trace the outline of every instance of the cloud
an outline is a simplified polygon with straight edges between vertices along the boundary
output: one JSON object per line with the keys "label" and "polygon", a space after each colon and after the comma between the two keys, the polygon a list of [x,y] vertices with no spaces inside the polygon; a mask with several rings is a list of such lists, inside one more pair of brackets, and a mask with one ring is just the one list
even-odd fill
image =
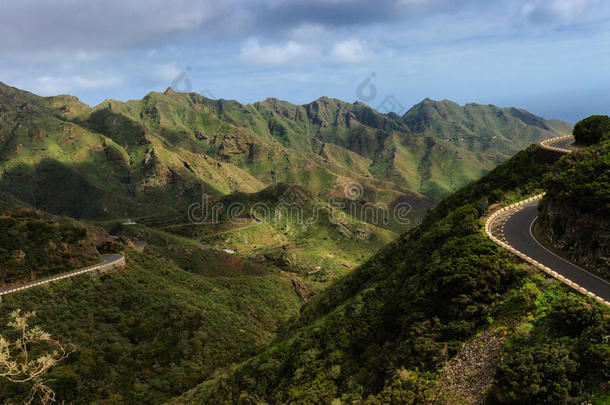
{"label": "cloud", "polygon": [[534,23],[559,20],[574,22],[592,10],[602,14],[608,8],[599,0],[363,0],[225,0],[221,1],[203,0],[103,0],[92,1],[66,0],[37,0],[33,8],[33,1],[3,0],[0,16],[0,58],[27,59],[32,60],[37,53],[40,60],[57,60],[74,57],[74,49],[91,58],[137,48],[154,48],[192,36],[202,43],[226,40],[241,42],[255,34],[260,40],[316,39],[340,30],[366,31],[369,26],[388,24],[423,26],[435,26],[435,19],[462,13],[470,14],[472,24],[481,20],[476,17],[484,13],[497,16],[494,20],[516,9],[522,18]]}
{"label": "cloud", "polygon": [[330,52],[329,59],[331,63],[342,64],[353,64],[362,62],[369,58],[371,54],[368,50],[365,43],[364,43],[358,39],[348,39],[334,44]]}
{"label": "cloud", "polygon": [[240,15],[232,10],[232,0],[221,2],[201,2],[194,0],[180,0],[169,2],[158,0],[135,0],[131,1],[113,0],[83,2],[76,0],[39,0],[32,6],[34,2],[17,0],[4,0],[0,17],[0,57],[21,57],[25,54],[41,53],[50,56],[69,57],[73,49],[79,49],[87,53],[103,52],[108,53],[156,43],[163,43],[184,33],[208,29],[219,32],[222,27],[219,23]]}
{"label": "cloud", "polygon": [[[375,49],[368,43],[359,39],[351,38],[325,44],[323,38],[318,41],[304,41],[290,40],[277,44],[262,45],[258,39],[250,38],[241,46],[240,59],[244,62],[257,65],[276,66],[317,66],[328,65],[332,66],[357,64],[369,60],[376,55],[391,56],[394,52],[387,48]],[[316,44],[322,42],[321,46]]]}
{"label": "cloud", "polygon": [[244,62],[260,65],[271,65],[275,66],[286,65],[292,65],[300,62],[316,60],[319,56],[319,51],[315,46],[294,41],[291,40],[279,45],[261,45],[257,39],[250,38],[242,45],[240,57]]}
{"label": "cloud", "polygon": [[255,33],[259,38],[276,40],[318,35],[325,30],[331,31],[345,27],[361,29],[371,24],[400,21],[438,14],[458,9],[471,2],[464,0],[380,0],[373,2],[366,0],[225,0],[221,2],[209,0],[129,0],[80,1],[76,0],[37,0],[34,8],[31,1],[15,0],[3,0],[0,16],[0,58],[33,59],[37,53],[40,59],[56,60],[72,57],[75,48],[88,55],[107,54],[138,48],[155,48],[190,35],[201,41],[224,40],[228,39],[242,41]]}
{"label": "cloud", "polygon": [[154,81],[165,83],[169,83],[176,79],[182,72],[183,70],[177,67],[176,63],[169,63],[165,64],[152,65],[150,68],[149,73],[150,78]]}
{"label": "cloud", "polygon": [[122,79],[118,77],[103,77],[83,76],[77,75],[75,76],[60,77],[58,76],[43,76],[36,78],[35,82],[32,87],[35,92],[40,95],[48,96],[60,94],[68,94],[80,91],[87,91],[99,89],[115,88],[122,84]]}
{"label": "cloud", "polygon": [[328,31],[325,27],[320,24],[305,23],[295,27],[291,31],[291,36],[296,39],[301,40],[319,40],[328,35]]}
{"label": "cloud", "polygon": [[522,8],[522,13],[529,22],[536,24],[561,23],[572,23],[577,21],[582,17],[595,8],[595,1],[587,0],[532,0],[525,3]]}
{"label": "cloud", "polygon": [[485,4],[489,0],[378,0],[374,1],[366,0],[275,0],[271,1],[255,1],[251,3],[256,11],[258,21],[262,22],[261,27],[267,26],[280,27],[292,27],[304,24],[318,24],[328,27],[354,27],[380,23],[414,19],[426,15],[433,15],[441,13],[452,12],[474,2]]}

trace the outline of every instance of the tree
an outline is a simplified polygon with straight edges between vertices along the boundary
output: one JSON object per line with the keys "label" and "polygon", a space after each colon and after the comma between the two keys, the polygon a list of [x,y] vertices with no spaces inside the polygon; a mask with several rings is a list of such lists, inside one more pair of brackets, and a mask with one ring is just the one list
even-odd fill
{"label": "tree", "polygon": [[35,312],[27,312],[23,313],[18,309],[10,313],[10,320],[7,326],[12,330],[8,335],[15,335],[13,340],[0,334],[0,377],[14,383],[23,384],[30,383],[31,387],[25,403],[30,404],[34,399],[39,398],[42,404],[48,404],[55,401],[55,392],[45,384],[49,381],[44,378],[48,370],[70,355],[58,341],[52,339],[48,333],[36,326],[32,327],[28,325],[29,319],[35,316]]}
{"label": "tree", "polygon": [[575,143],[579,145],[591,145],[599,142],[605,137],[610,136],[610,117],[603,115],[593,115],[578,122],[574,128],[573,134],[575,138]]}

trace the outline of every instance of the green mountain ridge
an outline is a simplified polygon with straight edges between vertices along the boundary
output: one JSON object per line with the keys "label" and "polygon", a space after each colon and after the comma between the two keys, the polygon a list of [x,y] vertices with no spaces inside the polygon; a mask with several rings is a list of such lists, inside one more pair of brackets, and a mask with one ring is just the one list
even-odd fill
{"label": "green mountain ridge", "polygon": [[[527,144],[564,133],[570,129],[569,125],[545,120],[520,110],[474,105],[462,107],[450,102],[425,100],[400,118],[395,114],[382,114],[359,102],[351,104],[325,97],[301,106],[274,99],[247,105],[225,100],[211,100],[194,93],[178,93],[170,89],[163,93],[152,92],[140,100],[121,101],[107,100],[92,108],[71,96],[39,97],[0,83],[0,189],[11,193],[25,202],[56,212],[84,218],[112,218],[153,213],[161,207],[168,211],[183,210],[203,192],[213,195],[258,191],[274,183],[287,182],[304,186],[323,198],[342,198],[345,185],[356,182],[361,184],[371,202],[391,204],[406,197],[425,209],[441,197],[478,177]],[[54,197],[54,175],[71,184]],[[82,210],[74,201],[83,195],[89,196],[88,210]],[[37,203],[34,195],[46,195]]]}

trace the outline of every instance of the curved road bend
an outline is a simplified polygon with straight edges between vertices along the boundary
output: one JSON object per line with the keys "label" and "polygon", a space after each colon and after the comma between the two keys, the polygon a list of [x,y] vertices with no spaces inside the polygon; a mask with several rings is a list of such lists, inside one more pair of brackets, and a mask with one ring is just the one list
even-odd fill
{"label": "curved road bend", "polygon": [[94,271],[99,271],[113,268],[119,266],[123,266],[125,262],[124,260],[124,256],[119,254],[102,254],[103,263],[90,266],[84,268],[38,280],[28,283],[4,289],[0,289],[0,296],[13,293],[41,285],[47,284],[51,282],[69,278],[78,275]]}
{"label": "curved road bend", "polygon": [[537,206],[540,200],[536,200],[506,211],[496,217],[491,224],[490,229],[494,236],[530,258],[535,260],[606,301],[610,303],[610,283],[569,262],[553,253],[539,243],[534,237],[531,230],[538,214]]}
{"label": "curved road bend", "polygon": [[[550,270],[552,275],[584,294],[593,295],[599,300],[603,300],[606,305],[610,305],[610,283],[590,273],[578,266],[560,257],[549,250],[537,241],[533,235],[532,228],[538,214],[537,206],[542,195],[528,199],[533,201],[514,204],[491,216],[488,220],[486,226],[486,231],[492,240],[499,244],[503,243],[518,252],[512,252],[538,267],[542,267],[546,271]],[[567,154],[577,149],[573,144],[574,136],[564,136],[543,141],[539,144],[541,148]]]}
{"label": "curved road bend", "polygon": [[540,142],[540,146],[545,149],[555,150],[561,152],[566,153],[566,154],[576,150],[578,148],[574,144],[574,136],[564,136],[550,139]]}
{"label": "curved road bend", "polygon": [[574,140],[573,137],[568,138],[570,139],[559,140],[555,142],[550,142],[549,145],[550,146],[557,148],[562,149],[569,151],[573,151],[577,149],[578,148],[573,145]]}

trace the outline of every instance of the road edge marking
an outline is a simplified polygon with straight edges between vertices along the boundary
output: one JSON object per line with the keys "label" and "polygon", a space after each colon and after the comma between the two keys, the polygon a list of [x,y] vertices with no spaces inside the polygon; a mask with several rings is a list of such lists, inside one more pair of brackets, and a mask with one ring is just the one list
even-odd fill
{"label": "road edge marking", "polygon": [[94,271],[102,271],[115,268],[116,267],[121,267],[125,266],[125,259],[124,255],[118,255],[121,256],[112,261],[100,264],[91,265],[87,267],[56,275],[45,279],[33,281],[25,284],[0,290],[0,298],[5,295],[11,294],[38,286],[47,284],[76,276]]}
{"label": "road edge marking", "polygon": [[540,142],[539,145],[542,149],[564,153],[568,154],[572,152],[571,150],[550,146],[550,144],[561,141],[566,140],[573,137],[573,135],[569,135],[565,136],[557,137],[545,140]]}
{"label": "road edge marking", "polygon": [[[542,199],[546,193],[542,193],[502,208],[490,215],[487,219],[484,226],[484,230],[488,238],[493,242],[511,252],[540,270],[568,286],[581,293],[592,298],[605,305],[610,307],[610,302],[607,301],[574,282],[554,271],[548,267],[519,251],[507,243],[504,242],[495,237],[492,233],[491,227],[496,218],[501,214],[512,209],[523,206],[530,202]],[[521,210],[517,210],[509,215],[511,216]],[[534,240],[539,244],[539,243],[534,236]],[[531,227],[530,223],[530,234],[531,232]],[[568,261],[562,258],[563,261]]]}
{"label": "road edge marking", "polygon": [[538,245],[549,253],[561,260],[579,269],[588,273],[604,283],[610,285],[610,282],[609,282],[587,270],[574,263],[573,263],[566,259],[553,252],[537,240],[535,236],[532,231],[534,224],[538,218],[538,216],[534,218],[529,228],[532,238]]}

